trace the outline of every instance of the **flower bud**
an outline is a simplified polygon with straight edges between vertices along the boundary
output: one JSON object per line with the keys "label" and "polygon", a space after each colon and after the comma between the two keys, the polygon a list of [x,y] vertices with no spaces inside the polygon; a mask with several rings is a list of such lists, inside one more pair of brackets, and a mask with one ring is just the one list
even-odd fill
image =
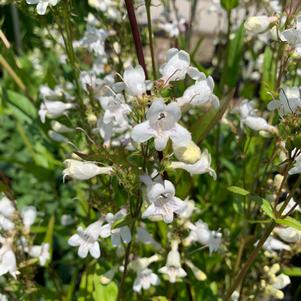
{"label": "flower bud", "polygon": [[69,160],[65,160],[66,167],[63,172],[63,177],[69,176],[70,177],[79,180],[86,180],[100,174],[111,174],[113,170],[113,168],[109,166],[107,167],[100,167],[94,163],[93,162],[85,161],[80,161],[72,159],[67,159]]}
{"label": "flower bud", "polygon": [[199,147],[192,141],[185,146],[178,146],[174,144],[173,145],[174,152],[177,159],[183,162],[190,164],[192,164],[200,160],[201,156],[201,152]]}
{"label": "flower bud", "polygon": [[256,34],[262,33],[263,32],[267,30],[272,22],[274,22],[278,19],[276,17],[260,16],[258,16],[248,17],[244,25],[245,29],[251,33]]}

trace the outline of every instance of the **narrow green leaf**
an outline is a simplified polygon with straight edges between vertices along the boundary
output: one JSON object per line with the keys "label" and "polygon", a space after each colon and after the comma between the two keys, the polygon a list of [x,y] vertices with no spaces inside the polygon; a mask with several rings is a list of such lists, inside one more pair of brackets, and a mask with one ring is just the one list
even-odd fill
{"label": "narrow green leaf", "polygon": [[261,208],[266,214],[267,215],[270,217],[274,219],[274,215],[272,207],[269,201],[268,201],[264,199],[263,198]]}
{"label": "narrow green leaf", "polygon": [[238,194],[244,196],[248,195],[251,193],[243,188],[236,186],[229,186],[231,187],[226,188],[230,191],[236,194]]}
{"label": "narrow green leaf", "polygon": [[284,267],[283,273],[289,276],[296,277],[301,277],[301,268],[299,267],[286,267],[285,269]]}
{"label": "narrow green leaf", "polygon": [[291,227],[299,231],[301,231],[301,223],[297,220],[289,216],[283,219],[277,219],[275,220],[278,224],[286,226]]}
{"label": "narrow green leaf", "polygon": [[224,9],[228,11],[229,11],[236,7],[237,5],[238,7],[239,1],[240,0],[221,0],[221,4]]}

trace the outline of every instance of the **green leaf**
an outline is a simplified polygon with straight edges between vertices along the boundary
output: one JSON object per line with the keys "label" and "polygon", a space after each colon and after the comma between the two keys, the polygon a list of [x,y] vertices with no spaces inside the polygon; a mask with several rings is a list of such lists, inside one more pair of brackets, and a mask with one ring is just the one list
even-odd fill
{"label": "green leaf", "polygon": [[301,268],[299,267],[290,267],[292,268],[287,267],[285,269],[284,267],[283,273],[289,276],[296,277],[301,277]]}
{"label": "green leaf", "polygon": [[115,282],[111,282],[107,285],[102,285],[100,281],[101,269],[99,265],[97,265],[93,280],[94,280],[94,285],[95,289],[93,293],[93,297],[95,301],[101,300],[102,301],[116,301],[117,299],[118,292],[118,288]]}
{"label": "green leaf", "polygon": [[224,9],[228,11],[229,11],[236,7],[237,5],[238,7],[239,1],[240,0],[221,0],[221,4]]}
{"label": "green leaf", "polygon": [[289,216],[288,217],[281,219],[275,219],[276,223],[278,223],[278,224],[286,226],[291,227],[299,231],[301,231],[301,223],[297,220]]}
{"label": "green leaf", "polygon": [[236,186],[229,186],[231,187],[226,188],[230,191],[236,194],[238,194],[244,196],[248,195],[251,193],[243,188]]}
{"label": "green leaf", "polygon": [[235,87],[240,76],[241,72],[241,63],[243,55],[244,37],[244,28],[243,23],[236,32],[235,36],[229,43],[228,51],[227,64],[225,70],[223,70],[223,76],[222,81],[230,87]]}
{"label": "green leaf", "polygon": [[276,65],[276,61],[273,57],[273,52],[270,47],[266,47],[265,50],[264,55],[264,59],[262,69],[262,78],[260,90],[260,96],[262,100],[267,101],[271,100],[273,98],[272,97],[269,92],[274,91],[275,84],[276,80],[276,71],[275,73]]}
{"label": "green leaf", "polygon": [[162,296],[158,296],[154,297],[150,300],[155,301],[168,301],[168,299],[166,297]]}
{"label": "green leaf", "polygon": [[274,219],[274,215],[272,207],[269,201],[268,201],[264,199],[262,199],[262,203],[261,208],[266,214],[267,215],[272,218]]}

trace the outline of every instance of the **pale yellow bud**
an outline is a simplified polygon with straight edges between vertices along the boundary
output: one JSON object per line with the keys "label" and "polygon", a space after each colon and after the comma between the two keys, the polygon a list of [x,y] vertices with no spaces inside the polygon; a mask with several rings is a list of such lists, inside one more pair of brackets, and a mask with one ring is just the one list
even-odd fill
{"label": "pale yellow bud", "polygon": [[179,146],[173,145],[174,152],[176,157],[178,160],[188,164],[193,164],[199,160],[200,160],[201,156],[201,152],[199,147],[192,141],[185,146]]}

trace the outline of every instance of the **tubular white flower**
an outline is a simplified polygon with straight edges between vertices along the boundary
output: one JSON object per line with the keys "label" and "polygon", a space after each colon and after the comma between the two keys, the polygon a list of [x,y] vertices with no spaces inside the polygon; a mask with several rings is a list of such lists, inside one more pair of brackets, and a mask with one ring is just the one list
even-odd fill
{"label": "tubular white flower", "polygon": [[181,116],[181,112],[179,108],[176,103],[172,103],[165,105],[162,99],[156,99],[152,104],[148,111],[146,115],[147,121],[137,125],[133,128],[131,136],[134,141],[141,143],[145,142],[150,139],[154,137],[155,146],[156,150],[161,151],[166,147],[169,138],[176,144],[180,146],[185,145],[191,141],[191,134],[183,127],[177,123]]}
{"label": "tubular white flower", "polygon": [[139,293],[140,293],[142,289],[147,290],[153,285],[154,286],[159,285],[160,283],[160,281],[158,275],[154,273],[151,269],[147,268],[137,273],[137,277],[135,278],[133,286],[133,290]]}
{"label": "tubular white flower", "polygon": [[263,246],[263,247],[265,250],[270,252],[275,251],[287,250],[288,252],[291,249],[290,246],[275,238],[271,236],[269,236],[267,240],[265,242]]}
{"label": "tubular white flower", "polygon": [[14,253],[12,249],[12,239],[9,238],[7,239],[0,237],[0,242],[2,245],[0,249],[0,276],[4,275],[4,274],[8,273],[16,279],[18,274],[19,274],[19,271],[17,271],[16,258]]}
{"label": "tubular white flower", "polygon": [[175,189],[173,184],[169,180],[165,180],[163,184],[159,183],[155,183],[148,189],[147,196],[150,203],[150,206],[146,209],[142,215],[143,218],[146,218],[154,216],[158,216],[162,218],[165,223],[171,223],[174,217],[174,213],[178,214],[184,210],[186,206],[185,202],[175,196]]}
{"label": "tubular white flower", "polygon": [[111,241],[113,246],[116,247],[120,246],[122,243],[129,243],[131,240],[131,232],[128,226],[117,227],[117,228],[112,229],[113,224],[127,215],[127,213],[126,209],[121,209],[121,210],[116,213],[117,214],[108,213],[105,218],[108,223],[106,226],[108,227],[108,230],[111,236]]}
{"label": "tubular white flower", "polygon": [[253,34],[257,34],[261,33],[265,31],[270,27],[271,23],[276,21],[278,19],[274,17],[262,16],[251,16],[253,17],[248,17],[244,25],[245,29],[249,32]]}
{"label": "tubular white flower", "polygon": [[166,61],[168,61],[160,67],[160,72],[165,85],[167,85],[170,81],[174,81],[183,80],[185,77],[189,69],[190,65],[190,57],[188,53],[182,50],[179,50],[175,48],[172,48],[167,51],[166,57]]}
{"label": "tubular white flower", "polygon": [[98,240],[99,236],[104,238],[109,236],[108,227],[102,225],[104,221],[98,220],[88,226],[85,230],[81,227],[78,226],[77,233],[69,238],[68,243],[70,246],[79,247],[78,252],[78,257],[85,258],[89,252],[91,256],[95,258],[99,258],[101,254],[99,245]]}
{"label": "tubular white flower", "polygon": [[60,0],[26,0],[26,3],[32,5],[37,4],[36,10],[39,15],[45,15],[46,11],[49,5],[50,6],[55,6],[58,2]]}
{"label": "tubular white flower", "polygon": [[50,247],[49,243],[42,243],[42,245],[35,245],[29,248],[29,254],[31,257],[38,258],[41,266],[45,266],[46,262],[50,259],[50,253],[49,251]]}
{"label": "tubular white flower", "polygon": [[74,104],[70,103],[66,103],[59,101],[52,101],[44,100],[41,104],[39,111],[39,115],[42,123],[45,123],[46,117],[51,118],[55,118],[59,117],[63,115],[70,109],[74,108],[75,106]]}
{"label": "tubular white flower", "polygon": [[167,275],[169,282],[174,283],[176,282],[177,278],[182,278],[186,276],[187,274],[183,268],[182,269],[181,264],[180,255],[178,251],[178,246],[177,242],[173,241],[171,251],[168,253],[167,257],[167,261],[165,266],[159,269],[159,272]]}
{"label": "tubular white flower", "polygon": [[300,55],[301,55],[301,16],[298,16],[296,19],[296,28],[293,28],[285,30],[281,33],[281,37],[282,41],[285,41],[291,45],[296,48],[296,52]]}
{"label": "tubular white flower", "polygon": [[239,109],[241,120],[241,125],[245,125],[253,130],[257,131],[261,131],[276,132],[276,128],[268,124],[266,120],[264,118],[256,116],[255,110],[253,107],[252,103],[247,101],[248,100],[245,100],[240,104]]}
{"label": "tubular white flower", "polygon": [[191,86],[187,88],[184,92],[183,96],[177,99],[177,103],[181,106],[187,105],[196,106],[200,106],[205,105],[209,103],[214,106],[212,107],[218,108],[220,104],[219,103],[217,96],[213,94],[214,85],[214,81],[210,75],[207,79],[204,73],[201,73],[197,71],[195,74],[195,76],[197,80],[194,85]]}
{"label": "tubular white flower", "polygon": [[296,87],[292,87],[294,88],[289,88],[281,89],[280,93],[279,94],[279,100],[275,100],[271,101],[268,105],[268,109],[272,111],[273,110],[277,109],[280,116],[284,116],[288,114],[297,113],[298,109],[299,111],[301,107],[301,98],[300,89]]}
{"label": "tubular white flower", "polygon": [[66,159],[65,162],[66,167],[63,171],[63,177],[64,179],[67,175],[68,176],[74,179],[81,180],[86,180],[98,175],[102,174],[106,174],[111,175],[113,171],[113,168],[109,166],[105,167],[100,167],[94,163],[89,161],[81,161],[73,159]]}
{"label": "tubular white flower", "polygon": [[290,243],[294,243],[300,241],[301,239],[301,231],[299,231],[291,227],[284,228],[280,227],[276,227],[274,230],[274,231],[280,238],[286,242]]}
{"label": "tubular white flower", "polygon": [[21,214],[22,219],[26,230],[29,231],[31,226],[35,221],[36,220],[37,212],[36,208],[33,206],[27,206],[23,208],[22,207]]}
{"label": "tubular white flower", "polygon": [[190,173],[192,175],[208,173],[215,179],[216,179],[216,174],[214,170],[210,167],[211,163],[211,156],[206,148],[201,154],[201,156],[199,160],[194,163],[190,164],[185,162],[175,161],[171,162],[170,167],[174,169],[179,169],[177,168],[183,169]]}

